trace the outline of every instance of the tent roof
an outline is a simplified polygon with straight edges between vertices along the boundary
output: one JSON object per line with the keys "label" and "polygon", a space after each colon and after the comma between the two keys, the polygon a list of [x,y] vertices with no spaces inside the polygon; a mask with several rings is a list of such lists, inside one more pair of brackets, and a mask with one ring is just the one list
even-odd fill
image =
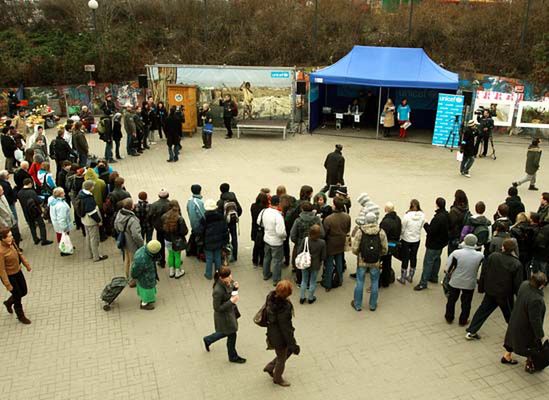
{"label": "tent roof", "polygon": [[334,64],[311,74],[312,81],[317,83],[332,84],[342,84],[384,87],[443,89],[457,90],[458,86],[458,74],[445,70],[430,59],[422,48],[402,48],[386,47],[354,46],[350,52]]}

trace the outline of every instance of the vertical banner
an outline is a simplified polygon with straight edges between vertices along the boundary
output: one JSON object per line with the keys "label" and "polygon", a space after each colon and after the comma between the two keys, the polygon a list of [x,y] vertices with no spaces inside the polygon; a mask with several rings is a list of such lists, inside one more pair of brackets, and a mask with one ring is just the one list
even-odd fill
{"label": "vertical banner", "polygon": [[439,95],[435,125],[432,142],[432,145],[439,146],[457,147],[459,144],[459,133],[462,121],[462,112],[464,105],[464,96],[460,95],[446,94],[440,93]]}

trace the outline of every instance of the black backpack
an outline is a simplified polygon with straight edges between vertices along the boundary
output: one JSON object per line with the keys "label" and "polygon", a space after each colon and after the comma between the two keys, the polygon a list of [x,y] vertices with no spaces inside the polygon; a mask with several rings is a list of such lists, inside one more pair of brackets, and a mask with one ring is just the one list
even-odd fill
{"label": "black backpack", "polygon": [[72,202],[74,207],[74,211],[77,216],[81,218],[83,218],[85,214],[84,211],[84,205],[81,197],[77,195],[77,196],[72,199]]}
{"label": "black backpack", "polygon": [[365,263],[370,264],[378,263],[380,259],[381,255],[381,241],[379,233],[373,235],[367,234],[363,232],[360,244],[360,254],[362,259]]}

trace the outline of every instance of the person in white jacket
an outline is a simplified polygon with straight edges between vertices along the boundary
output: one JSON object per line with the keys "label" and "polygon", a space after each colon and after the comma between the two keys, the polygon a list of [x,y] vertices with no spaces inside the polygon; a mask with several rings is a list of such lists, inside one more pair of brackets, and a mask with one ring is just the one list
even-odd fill
{"label": "person in white jacket", "polygon": [[[53,190],[53,195],[49,197],[48,202],[50,213],[50,217],[56,236],[57,241],[59,244],[63,233],[68,234],[72,227],[71,210],[65,199],[65,193],[63,188],[58,187]],[[61,252],[61,256],[66,256],[71,254]]]}
{"label": "person in white jacket", "polygon": [[[272,277],[274,287],[281,279],[281,267],[284,255],[283,248],[283,243],[287,236],[285,226],[284,219],[278,208],[280,201],[278,196],[271,197],[271,207],[263,210],[259,215],[257,221],[258,226],[263,227],[264,231],[264,251],[263,274],[263,279],[268,280]],[[271,260],[273,264],[271,271]]]}
{"label": "person in white jacket", "polygon": [[[406,280],[411,283],[412,283],[416,268],[417,262],[417,255],[419,247],[422,229],[425,222],[425,215],[421,210],[419,201],[413,198],[410,203],[410,207],[409,209],[402,219],[401,238],[401,258],[402,262],[401,269],[401,277],[396,279],[400,284],[405,284]],[[408,265],[410,265],[410,270],[408,273]]]}

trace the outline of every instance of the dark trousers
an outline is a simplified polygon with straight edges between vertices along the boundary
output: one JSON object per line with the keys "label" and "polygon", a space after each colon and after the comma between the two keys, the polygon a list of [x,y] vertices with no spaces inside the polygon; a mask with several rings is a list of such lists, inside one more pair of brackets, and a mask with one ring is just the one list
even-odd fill
{"label": "dark trousers", "polygon": [[384,287],[388,287],[390,285],[391,281],[392,259],[392,255],[388,254],[389,255],[382,256],[381,259],[382,267],[380,277],[380,286]]}
{"label": "dark trousers", "polygon": [[459,319],[459,324],[464,325],[467,323],[470,313],[474,289],[469,290],[467,289],[459,289],[449,286],[450,289],[447,302],[446,309],[445,317],[448,322],[454,321],[455,311],[455,305],[461,294],[461,313]]}
{"label": "dark trousers", "polygon": [[276,357],[270,362],[266,365],[264,369],[269,372],[273,374],[273,381],[277,383],[281,382],[283,380],[282,375],[285,368],[285,364],[287,360],[292,354],[287,347],[282,348],[275,348]]}
{"label": "dark trousers", "polygon": [[407,242],[402,239],[401,247],[402,261],[401,270],[407,270],[409,265],[412,270],[415,270],[417,265],[417,255],[419,247],[420,242]]}
{"label": "dark trousers", "polygon": [[159,121],[158,128],[159,138],[162,139],[163,137],[162,133],[163,131],[163,124],[160,122]]}
{"label": "dark trousers", "polygon": [[[47,240],[46,235],[46,227],[44,221],[42,217],[38,217],[34,219],[30,218],[27,220],[34,242],[36,243],[40,241],[43,243]],[[39,229],[40,235],[40,239],[38,236],[36,230],[37,226]]]}
{"label": "dark trousers", "polygon": [[263,265],[264,255],[264,246],[259,244],[258,244],[254,240],[254,244],[252,254],[252,261],[254,265],[258,265],[261,266]]}
{"label": "dark trousers", "polygon": [[22,269],[19,272],[13,275],[8,276],[9,281],[13,288],[11,292],[11,296],[7,300],[8,304],[13,305],[16,310],[21,310],[22,306],[21,299],[28,293],[27,285]]}
{"label": "dark trousers", "polygon": [[230,223],[228,227],[229,227],[229,232],[231,237],[232,253],[232,259],[237,262],[238,250],[238,238],[237,231],[238,231],[237,227],[237,223]]}
{"label": "dark trousers", "polygon": [[467,332],[476,333],[479,331],[483,324],[498,306],[501,310],[507,324],[509,321],[514,302],[514,300],[512,296],[508,298],[498,298],[486,294],[483,299],[480,305],[473,316],[470,326],[467,328]]}
{"label": "dark trousers", "polygon": [[165,266],[166,262],[165,255],[165,242],[164,235],[162,231],[156,230],[156,237],[159,242],[160,242],[161,246],[160,257],[158,262],[160,266]]}
{"label": "dark trousers", "polygon": [[201,239],[193,232],[192,231],[188,241],[188,247],[186,251],[187,256],[196,256],[200,258],[200,256],[204,254],[203,243],[198,244],[200,243],[196,242]]}
{"label": "dark trousers", "polygon": [[233,136],[232,127],[232,117],[224,117],[223,119],[224,121],[224,125],[227,130],[227,136],[231,138]]}
{"label": "dark trousers", "polygon": [[475,154],[479,154],[479,150],[481,142],[483,143],[483,148],[482,155],[485,156],[487,155],[489,139],[490,135],[488,134],[482,134],[477,137],[475,145]]}
{"label": "dark trousers", "polygon": [[290,263],[290,253],[289,236],[290,236],[289,233],[283,243],[284,263],[287,267]]}
{"label": "dark trousers", "polygon": [[226,337],[227,339],[227,346],[229,361],[233,361],[239,357],[236,349],[236,345],[237,333],[235,332],[229,335],[217,332],[216,332],[204,337],[204,341],[210,346],[217,341]]}
{"label": "dark trousers", "polygon": [[203,144],[205,148],[211,148],[212,142],[212,134],[208,134],[204,133],[202,135]]}
{"label": "dark trousers", "polygon": [[115,155],[117,159],[121,159],[120,150],[120,139],[116,140],[114,140],[115,146]]}

